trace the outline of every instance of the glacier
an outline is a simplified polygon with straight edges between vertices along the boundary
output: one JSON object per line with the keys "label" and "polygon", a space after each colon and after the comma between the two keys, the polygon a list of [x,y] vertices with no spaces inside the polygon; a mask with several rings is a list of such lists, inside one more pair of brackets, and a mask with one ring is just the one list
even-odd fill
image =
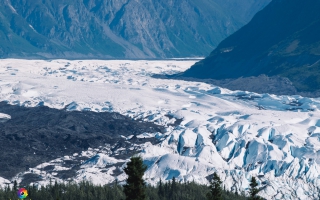
{"label": "glacier", "polygon": [[[244,91],[232,91],[205,83],[151,78],[155,74],[175,74],[186,70],[197,61],[192,59],[166,60],[31,60],[5,59],[0,61],[0,100],[14,105],[30,107],[44,105],[52,108],[83,111],[104,112],[118,112],[134,119],[152,122],[167,127],[164,134],[159,133],[155,134],[145,133],[136,137],[156,137],[161,141],[157,146],[147,142],[137,147],[148,168],[144,177],[149,184],[157,184],[160,179],[169,180],[174,177],[179,181],[194,181],[208,185],[208,177],[217,171],[227,189],[235,192],[248,191],[250,177],[256,176],[261,190],[259,195],[268,199],[318,199],[320,183],[320,99],[297,96],[279,96],[271,94],[260,94]],[[83,163],[72,180],[76,181],[89,180],[96,184],[106,184],[115,181],[123,182],[126,177],[122,170],[128,160],[109,157],[109,151],[112,147],[108,146],[68,155],[29,169],[44,178],[36,184],[48,184],[49,179],[60,181],[71,181],[58,179],[53,172],[49,173],[40,169],[51,164],[55,164],[55,171],[66,170],[60,163],[66,160],[72,160],[85,155],[91,158]],[[0,186],[9,183],[13,180],[22,181],[22,175],[29,172],[21,172],[10,180],[0,178]],[[5,113],[0,113],[0,120],[9,120],[10,116]]]}

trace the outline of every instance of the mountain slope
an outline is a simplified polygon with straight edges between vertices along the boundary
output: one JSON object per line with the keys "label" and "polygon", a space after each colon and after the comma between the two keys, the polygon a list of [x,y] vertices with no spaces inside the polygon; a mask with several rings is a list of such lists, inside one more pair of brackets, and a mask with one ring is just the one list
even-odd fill
{"label": "mountain slope", "polygon": [[65,57],[69,58],[88,57],[148,58],[204,56],[209,52],[223,39],[238,29],[250,20],[253,14],[268,4],[271,0],[263,0],[258,3],[252,0],[246,0],[242,2],[242,6],[234,7],[232,2],[224,2],[220,0],[200,0],[196,2],[189,0],[174,0],[167,2],[152,0],[142,2],[131,0],[91,0],[75,1],[63,0],[59,1],[47,0],[42,1],[38,0],[31,1],[23,0],[0,0],[1,5],[0,12],[0,40],[0,57],[24,57],[29,56],[50,58],[51,57]]}
{"label": "mountain slope", "polygon": [[310,0],[306,1],[298,0],[274,0],[265,8],[255,15],[251,22],[229,37],[220,43],[216,49],[205,59],[196,64],[181,76],[188,77],[222,79],[256,76],[263,74],[270,76],[280,75],[278,76],[289,78],[298,91],[314,91],[320,89],[320,73],[319,69],[320,65],[320,14],[318,11],[320,8],[320,1],[316,0]]}

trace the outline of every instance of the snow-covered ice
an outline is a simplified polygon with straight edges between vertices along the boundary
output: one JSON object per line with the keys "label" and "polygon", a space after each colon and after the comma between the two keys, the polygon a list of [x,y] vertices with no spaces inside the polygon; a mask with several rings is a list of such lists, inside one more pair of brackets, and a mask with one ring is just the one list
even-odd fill
{"label": "snow-covered ice", "polygon": [[[270,94],[260,94],[243,91],[232,91],[205,83],[157,79],[150,77],[154,74],[172,74],[184,71],[197,61],[193,60],[141,61],[107,60],[103,61],[99,60],[53,60],[49,61],[35,60],[21,60],[8,59],[0,61],[0,100],[22,106],[32,106],[45,105],[53,108],[73,110],[88,110],[98,112],[118,112],[134,119],[144,120],[168,126],[166,134],[152,135],[146,132],[138,137],[154,137],[163,138],[159,145],[143,144],[141,154],[148,168],[144,178],[151,184],[155,184],[161,179],[168,180],[175,176],[177,180],[188,181],[194,180],[200,183],[208,183],[206,177],[217,171],[228,189],[240,191],[247,189],[251,177],[256,176],[262,190],[259,194],[268,199],[313,199],[317,197],[320,184],[320,100],[298,96],[278,96]],[[87,153],[92,158],[83,163],[74,180],[80,181],[84,179],[90,180],[97,184],[102,184],[114,181],[116,177],[120,182],[126,178],[120,169],[120,175],[113,176],[116,167],[111,167],[106,170],[104,166],[117,163],[123,167],[126,161],[109,157],[107,153],[99,153],[89,149],[88,152],[79,152],[79,156]],[[177,126],[171,126],[178,119],[182,122]],[[69,157],[60,159],[74,159],[78,154]],[[0,113],[0,120],[5,116]],[[49,177],[55,177],[49,174],[45,175]]]}

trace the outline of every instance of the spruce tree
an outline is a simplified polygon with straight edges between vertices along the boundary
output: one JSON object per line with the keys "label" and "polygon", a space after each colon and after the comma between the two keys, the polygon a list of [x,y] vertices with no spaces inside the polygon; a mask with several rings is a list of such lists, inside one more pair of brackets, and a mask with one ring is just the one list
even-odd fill
{"label": "spruce tree", "polygon": [[125,173],[129,176],[128,177],[126,181],[126,185],[124,185],[124,191],[127,200],[145,200],[146,198],[145,187],[145,183],[142,177],[147,168],[148,167],[143,164],[143,161],[141,157],[131,157],[130,161],[127,163],[127,167],[124,168]]}
{"label": "spruce tree", "polygon": [[222,200],[222,188],[221,186],[222,182],[216,172],[213,175],[213,177],[210,183],[209,189],[210,189],[209,193],[207,195],[207,199],[210,200]]}
{"label": "spruce tree", "polygon": [[18,191],[18,185],[16,180],[14,180],[13,192],[14,191]]}
{"label": "spruce tree", "polygon": [[163,187],[161,177],[160,179],[158,191],[158,195],[160,198],[161,200],[164,196],[164,188]]}
{"label": "spruce tree", "polygon": [[258,184],[255,177],[252,177],[250,185],[249,193],[250,197],[249,195],[249,200],[258,200],[262,199],[261,197],[257,196],[257,195],[259,191],[258,187],[257,189]]}
{"label": "spruce tree", "polygon": [[165,183],[164,186],[164,190],[165,192],[164,191],[165,197],[166,198],[170,197],[169,196],[169,191],[170,181],[169,181]]}
{"label": "spruce tree", "polygon": [[175,177],[173,177],[172,180],[171,188],[170,195],[170,199],[174,199],[175,194],[177,190],[177,186]]}

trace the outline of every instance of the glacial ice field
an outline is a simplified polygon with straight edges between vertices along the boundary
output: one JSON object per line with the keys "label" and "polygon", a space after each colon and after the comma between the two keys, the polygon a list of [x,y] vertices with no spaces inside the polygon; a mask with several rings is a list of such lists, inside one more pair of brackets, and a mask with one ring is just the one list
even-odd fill
{"label": "glacial ice field", "polygon": [[[194,181],[207,184],[207,177],[216,171],[224,182],[226,189],[239,192],[247,190],[251,177],[256,176],[262,191],[258,194],[268,199],[314,199],[318,196],[320,185],[320,100],[298,96],[278,96],[270,94],[260,94],[243,91],[232,91],[205,83],[176,80],[155,79],[150,76],[154,74],[172,74],[184,71],[197,61],[195,60],[169,60],[153,61],[141,60],[137,61],[125,60],[26,60],[6,59],[0,61],[0,101],[6,101],[10,104],[31,107],[42,105],[60,109],[101,112],[118,112],[131,118],[153,122],[168,127],[165,134],[155,134],[145,133],[137,137],[156,137],[161,139],[161,143],[157,145],[146,143],[141,146],[141,154],[148,168],[144,177],[149,184],[156,184],[160,179],[169,181],[173,176],[179,181]],[[41,167],[54,163],[56,170],[64,170],[58,163],[64,160],[71,160],[84,154],[92,158],[82,164],[73,180],[79,181],[89,180],[96,184],[112,183],[115,179],[123,182],[126,177],[122,170],[115,176],[113,172],[117,166],[106,168],[106,166],[128,161],[113,158],[108,155],[108,146],[101,149],[91,149],[72,155],[67,155],[32,169],[34,173],[43,173]],[[40,184],[48,184],[49,178],[56,179],[54,173],[43,174],[45,178]],[[11,119],[6,113],[0,113],[0,120]],[[0,177],[0,185],[10,181]],[[23,175],[23,171],[13,178],[18,180]],[[180,125],[172,126],[176,120],[181,121]]]}

